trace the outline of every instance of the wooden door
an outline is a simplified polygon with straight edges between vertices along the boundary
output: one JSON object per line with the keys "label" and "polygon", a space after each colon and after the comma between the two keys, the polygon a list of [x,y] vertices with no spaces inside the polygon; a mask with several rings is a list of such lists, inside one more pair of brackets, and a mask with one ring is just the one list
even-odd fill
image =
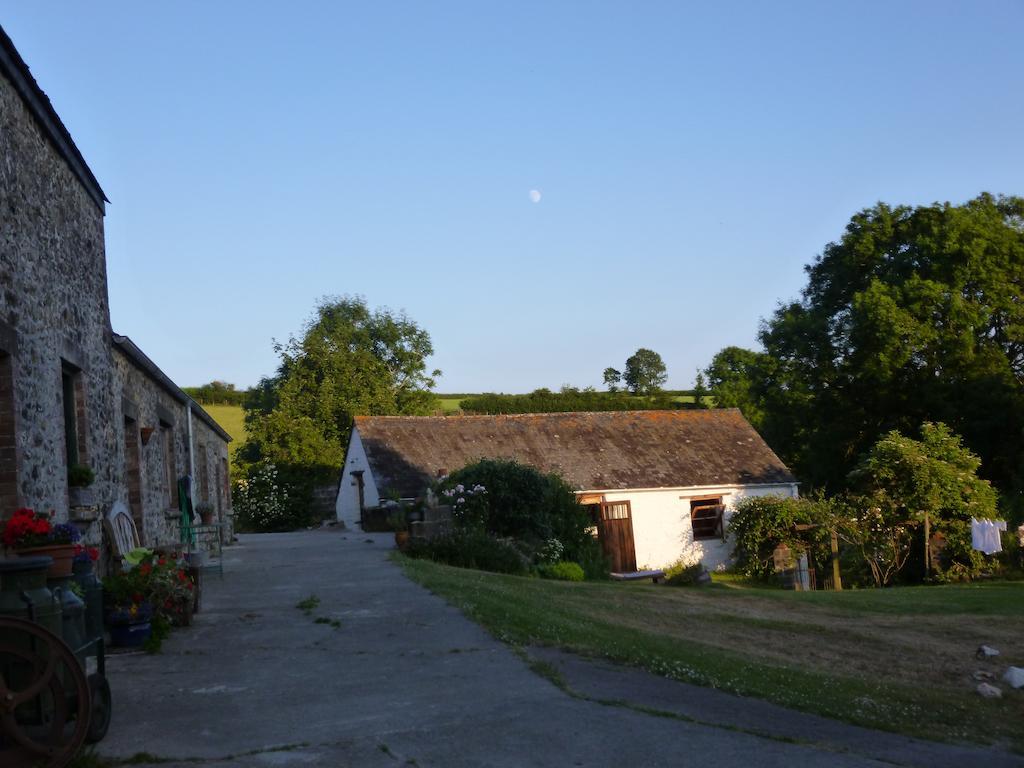
{"label": "wooden door", "polygon": [[630,501],[616,501],[601,503],[598,525],[599,536],[603,549],[611,564],[612,571],[616,573],[628,573],[637,571]]}

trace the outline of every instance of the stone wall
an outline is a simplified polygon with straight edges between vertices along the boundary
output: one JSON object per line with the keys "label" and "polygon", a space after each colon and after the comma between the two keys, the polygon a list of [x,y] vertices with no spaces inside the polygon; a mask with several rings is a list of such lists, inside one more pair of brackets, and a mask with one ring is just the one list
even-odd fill
{"label": "stone wall", "polygon": [[[177,478],[190,472],[190,455],[196,458],[195,474],[204,478],[193,499],[213,503],[218,519],[227,524],[226,539],[231,539],[226,440],[199,417],[188,418],[189,407],[197,407],[150,362],[150,370],[131,361],[114,342],[109,316],[102,203],[71,170],[9,79],[0,71],[0,519],[21,505],[53,513],[58,520],[69,520],[68,463],[88,464],[97,475],[92,490],[102,514],[118,501],[130,506],[144,545],[155,546],[178,542]],[[102,523],[82,521],[81,527],[91,545],[102,542]]]}
{"label": "stone wall", "polygon": [[119,456],[110,332],[102,211],[45,137],[11,83],[0,74],[0,316],[16,349],[2,349],[10,358],[16,443],[17,503],[66,517],[68,508],[62,373],[71,373],[78,381],[84,418],[80,428],[81,462],[92,465],[97,475],[95,489],[102,498],[114,497],[120,480],[120,463],[109,458]]}
{"label": "stone wall", "polygon": [[[126,474],[117,498],[129,506],[144,545],[151,546],[174,545],[179,539],[178,479],[190,473],[188,405],[183,403],[136,366],[127,356],[115,351],[118,387],[122,393],[122,431],[126,445],[126,461],[134,450],[139,459],[137,478]],[[192,496],[194,505],[209,503],[214,506],[216,521],[226,524],[226,540],[232,535],[230,495],[224,483],[216,483],[228,461],[227,443],[193,412],[192,423],[192,458],[195,462],[195,479]],[[212,479],[207,484],[200,481],[204,475]],[[127,461],[126,470],[133,462]]]}

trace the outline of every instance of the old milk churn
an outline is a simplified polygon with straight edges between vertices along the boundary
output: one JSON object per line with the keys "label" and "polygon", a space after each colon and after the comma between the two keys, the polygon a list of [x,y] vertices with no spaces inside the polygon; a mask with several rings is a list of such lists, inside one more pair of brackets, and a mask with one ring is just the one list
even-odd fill
{"label": "old milk churn", "polygon": [[62,630],[59,634],[80,660],[84,665],[83,651],[88,642],[93,639],[86,636],[86,607],[84,602],[75,592],[71,586],[76,583],[73,576],[48,579],[47,584],[55,598],[59,600],[61,609]]}
{"label": "old milk churn", "polygon": [[46,575],[52,559],[46,556],[0,559],[0,615],[29,619],[51,631],[59,637],[62,636],[61,604],[48,588]]}
{"label": "old milk churn", "polygon": [[[60,601],[47,589],[46,575],[53,559],[47,556],[0,559],[0,616],[27,619],[34,621],[60,637],[62,632],[61,608]],[[0,674],[7,682],[8,687],[20,690],[31,682],[30,668],[22,663],[6,662],[13,665],[0,669]],[[22,633],[14,630],[8,637],[0,629],[0,646],[11,648],[22,648],[31,651],[25,644],[32,641]]]}

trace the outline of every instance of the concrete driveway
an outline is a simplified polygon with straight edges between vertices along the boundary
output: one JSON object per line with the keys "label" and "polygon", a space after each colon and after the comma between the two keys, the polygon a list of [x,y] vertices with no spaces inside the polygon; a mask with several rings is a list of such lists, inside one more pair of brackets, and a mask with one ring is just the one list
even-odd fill
{"label": "concrete driveway", "polygon": [[[969,751],[931,753],[931,747],[893,736],[903,749],[878,755],[855,728],[852,738],[815,738],[813,725],[801,744],[783,727],[777,739],[753,734],[725,716],[705,725],[686,719],[703,706],[700,691],[660,687],[666,682],[651,678],[661,711],[679,713],[679,717],[647,714],[634,707],[596,703],[599,698],[631,699],[623,684],[643,703],[643,672],[628,681],[606,669],[591,676],[581,666],[563,663],[585,696],[572,696],[531,671],[526,662],[443,601],[408,580],[388,559],[391,536],[333,532],[243,536],[240,544],[225,551],[225,579],[208,578],[204,608],[192,628],[174,632],[161,654],[112,656],[107,665],[116,709],[110,731],[98,750],[104,757],[138,756],[138,764],[238,766],[308,765],[325,766],[702,766],[874,766],[898,764],[935,765],[943,755],[972,764]],[[770,728],[774,718],[802,718],[784,710],[758,710],[760,732]],[[978,751],[987,763],[1017,764],[1015,757]],[[320,604],[308,617],[295,605],[313,595]],[[614,696],[601,697],[601,675],[613,677]],[[731,708],[718,699],[708,702],[709,712]],[[746,700],[734,698],[739,712]]]}

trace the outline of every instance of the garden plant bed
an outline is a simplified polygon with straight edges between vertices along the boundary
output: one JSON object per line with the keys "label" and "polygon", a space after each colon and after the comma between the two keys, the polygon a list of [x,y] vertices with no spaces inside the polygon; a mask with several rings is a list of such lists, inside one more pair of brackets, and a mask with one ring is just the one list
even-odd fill
{"label": "garden plant bed", "polygon": [[[400,559],[409,577],[450,601],[502,640],[519,645],[547,645],[638,666],[672,678],[773,701],[778,704],[866,726],[929,739],[986,743],[1024,752],[1024,692],[1003,687],[1003,699],[988,700],[976,695],[973,673],[982,669],[999,677],[1008,665],[1024,665],[1024,584],[1007,582],[963,586],[917,587],[825,593],[799,593],[721,582],[706,588],[680,589],[636,583],[567,583],[492,574]],[[977,661],[973,653],[982,642],[1002,652],[992,661]]]}

